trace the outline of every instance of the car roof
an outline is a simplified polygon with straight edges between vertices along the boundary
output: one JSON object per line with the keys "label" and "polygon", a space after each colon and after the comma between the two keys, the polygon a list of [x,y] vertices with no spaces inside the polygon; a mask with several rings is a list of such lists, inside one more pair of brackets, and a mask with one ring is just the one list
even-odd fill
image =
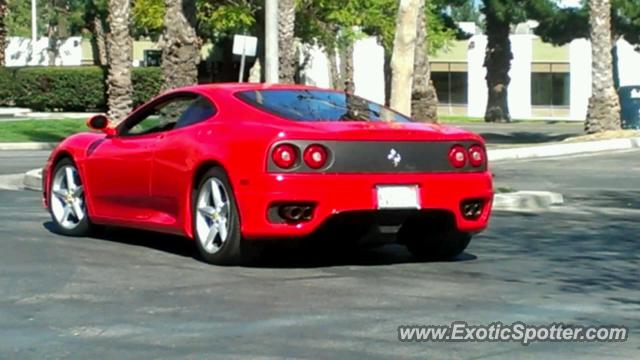
{"label": "car roof", "polygon": [[210,84],[203,84],[179,88],[171,91],[173,92],[182,91],[205,92],[220,92],[220,91],[232,93],[240,91],[271,90],[323,90],[320,88],[306,85],[286,84],[247,83],[212,83]]}

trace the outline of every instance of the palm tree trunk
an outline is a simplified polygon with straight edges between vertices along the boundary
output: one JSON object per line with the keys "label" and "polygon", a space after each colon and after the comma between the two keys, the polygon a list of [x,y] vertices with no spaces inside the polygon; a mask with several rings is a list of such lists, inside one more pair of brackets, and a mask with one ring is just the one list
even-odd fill
{"label": "palm tree trunk", "polygon": [[166,10],[164,21],[165,25],[165,30],[162,41],[162,62],[161,66],[164,80],[163,86],[163,90],[196,84],[198,81],[198,71],[197,67],[200,60],[200,41],[197,36],[195,31],[196,23],[196,0],[165,0]]}
{"label": "palm tree trunk", "polygon": [[419,121],[438,123],[437,112],[438,100],[436,91],[430,77],[431,73],[427,50],[427,43],[425,7],[425,0],[419,0],[419,8],[417,33],[414,68],[414,77],[412,99],[412,116]]}
{"label": "palm tree trunk", "polygon": [[97,65],[103,66],[108,63],[107,56],[107,48],[105,36],[104,27],[102,19],[97,15],[93,20],[93,34],[95,45],[97,52],[96,57]]}
{"label": "palm tree trunk", "polygon": [[390,104],[391,108],[401,113],[409,115],[411,112],[411,103],[416,41],[419,0],[399,0],[399,4],[396,21],[396,29],[391,64],[392,76]]}
{"label": "palm tree trunk", "polygon": [[333,88],[337,90],[344,90],[344,83],[342,79],[341,73],[338,67],[338,64],[336,56],[338,55],[335,50],[336,49],[327,48],[327,55],[329,71],[330,79]]}
{"label": "palm tree trunk", "polygon": [[5,21],[8,11],[7,4],[7,0],[0,0],[0,66],[5,66],[6,63],[5,58],[5,51],[7,44],[7,30]]}
{"label": "palm tree trunk", "polygon": [[109,0],[109,15],[108,19],[110,26],[110,32],[108,35],[108,60],[107,91],[108,99],[109,117],[116,122],[123,120],[126,115],[131,111],[133,90],[131,78],[132,56],[132,40],[129,31],[130,9],[130,0]]}
{"label": "palm tree trunk", "polygon": [[339,56],[340,60],[340,69],[338,79],[339,83],[337,89],[344,91],[351,94],[355,93],[354,72],[354,44],[350,42],[350,44],[338,49]]}
{"label": "palm tree trunk", "polygon": [[294,39],[295,33],[295,12],[296,0],[279,0],[278,6],[279,8],[278,29],[279,39],[278,37],[279,55],[279,79],[281,83],[294,83],[295,79],[297,59]]}
{"label": "palm tree trunk", "polygon": [[496,11],[492,9],[493,2],[485,0],[485,11],[488,42],[486,47],[484,65],[487,70],[486,79],[488,90],[488,101],[485,114],[485,122],[510,122],[511,120],[508,104],[508,88],[510,81],[509,72],[513,56],[509,37],[510,31],[510,23],[501,19],[496,16]]}
{"label": "palm tree trunk", "polygon": [[589,0],[590,14],[590,34],[592,49],[592,95],[589,100],[585,129],[586,133],[595,133],[610,130],[616,130],[621,128],[620,105],[618,96],[614,87],[611,48],[612,50],[611,21],[611,0]]}

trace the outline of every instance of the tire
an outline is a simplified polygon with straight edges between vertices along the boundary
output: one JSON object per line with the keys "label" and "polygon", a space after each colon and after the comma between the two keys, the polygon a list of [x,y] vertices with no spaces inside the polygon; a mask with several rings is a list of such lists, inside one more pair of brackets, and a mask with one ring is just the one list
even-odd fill
{"label": "tire", "polygon": [[87,209],[83,184],[80,174],[76,166],[72,160],[68,158],[64,158],[57,163],[53,170],[48,202],[50,212],[54,226],[54,231],[60,234],[70,236],[85,236],[91,233],[92,226]]}
{"label": "tire", "polygon": [[466,249],[472,238],[471,234],[459,231],[452,226],[445,226],[433,229],[428,226],[421,226],[417,223],[406,223],[401,229],[398,235],[400,242],[405,244],[412,255],[421,260],[447,260],[454,259]]}
{"label": "tire", "polygon": [[214,167],[207,171],[199,180],[193,194],[192,203],[193,233],[197,249],[202,260],[208,263],[218,265],[238,265],[248,261],[248,250],[242,239],[237,205],[234,194],[227,175],[220,167]]}

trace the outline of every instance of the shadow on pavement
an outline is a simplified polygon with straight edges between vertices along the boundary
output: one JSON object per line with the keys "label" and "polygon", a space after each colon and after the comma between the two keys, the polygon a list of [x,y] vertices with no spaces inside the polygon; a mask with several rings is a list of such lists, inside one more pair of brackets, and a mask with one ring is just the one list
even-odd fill
{"label": "shadow on pavement", "polygon": [[520,132],[502,133],[481,131],[479,134],[484,138],[487,143],[492,144],[534,144],[552,142],[558,142],[577,135],[572,133],[556,134],[558,133],[553,134],[541,132]]}
{"label": "shadow on pavement", "polygon": [[[336,241],[318,242],[305,242],[301,240],[292,239],[285,242],[272,242],[262,243],[260,254],[251,262],[244,266],[259,268],[281,268],[285,269],[304,268],[317,268],[337,266],[379,266],[409,263],[415,263],[428,262],[414,258],[403,245],[393,244],[370,248],[347,245],[339,246]],[[91,238],[109,242],[144,247],[200,261],[197,251],[191,240],[183,237],[147,231],[131,229],[110,227],[100,227]],[[445,262],[463,262],[477,260],[476,256],[465,252],[456,258]],[[50,233],[55,233],[52,221],[47,221],[43,225]]]}

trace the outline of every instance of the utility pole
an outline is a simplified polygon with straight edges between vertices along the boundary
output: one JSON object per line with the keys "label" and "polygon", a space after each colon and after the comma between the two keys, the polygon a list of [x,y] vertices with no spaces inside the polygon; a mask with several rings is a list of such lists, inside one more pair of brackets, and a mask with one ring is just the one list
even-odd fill
{"label": "utility pole", "polygon": [[265,77],[266,83],[278,83],[279,79],[279,59],[278,36],[278,0],[266,0],[265,3]]}
{"label": "utility pole", "polygon": [[31,17],[32,37],[32,42],[31,44],[32,48],[35,48],[35,44],[37,40],[37,15],[36,0],[31,0]]}

